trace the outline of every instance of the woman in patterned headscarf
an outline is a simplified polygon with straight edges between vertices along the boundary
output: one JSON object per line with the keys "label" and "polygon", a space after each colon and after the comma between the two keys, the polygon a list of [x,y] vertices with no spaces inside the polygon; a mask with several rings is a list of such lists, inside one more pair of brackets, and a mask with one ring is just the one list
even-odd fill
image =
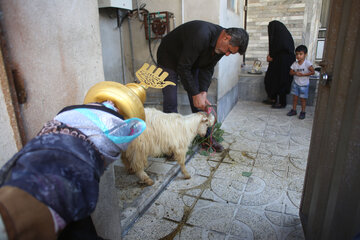
{"label": "woman in patterned headscarf", "polygon": [[265,89],[269,98],[263,101],[264,103],[271,104],[273,108],[284,108],[286,105],[286,95],[289,94],[292,80],[292,77],[289,73],[291,64],[295,61],[294,46],[294,41],[290,33],[284,24],[275,20],[270,22],[268,26],[269,46],[269,53],[267,57],[269,64],[265,77]]}
{"label": "woman in patterned headscarf", "polygon": [[[70,106],[66,107],[57,114],[54,119],[47,122],[36,137],[31,140],[0,169],[0,239],[24,239],[55,240],[60,235],[59,239],[101,239],[97,235],[90,216],[97,204],[99,193],[99,181],[105,170],[111,163],[119,159],[121,152],[126,150],[129,143],[141,134],[146,126],[145,122],[138,118],[124,119],[119,110],[110,100],[104,102]],[[76,237],[80,232],[81,238]]]}

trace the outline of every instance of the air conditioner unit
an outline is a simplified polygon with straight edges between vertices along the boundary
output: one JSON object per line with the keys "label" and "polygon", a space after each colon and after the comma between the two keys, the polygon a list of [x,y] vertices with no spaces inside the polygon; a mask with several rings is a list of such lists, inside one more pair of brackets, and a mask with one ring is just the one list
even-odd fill
{"label": "air conditioner unit", "polygon": [[98,0],[98,7],[101,8],[117,8],[130,10],[134,9],[132,0]]}

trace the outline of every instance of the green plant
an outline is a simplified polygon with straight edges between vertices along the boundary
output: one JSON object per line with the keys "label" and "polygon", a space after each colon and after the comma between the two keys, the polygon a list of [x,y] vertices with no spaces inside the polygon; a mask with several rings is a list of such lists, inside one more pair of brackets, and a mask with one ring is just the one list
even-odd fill
{"label": "green plant", "polygon": [[224,130],[221,129],[221,124],[222,123],[218,122],[212,127],[212,134],[209,136],[205,137],[201,137],[198,135],[196,136],[192,142],[191,146],[190,146],[188,151],[187,154],[191,154],[195,152],[193,150],[195,146],[200,145],[200,147],[203,147],[202,151],[200,151],[200,154],[206,156],[215,151],[210,146],[210,136],[212,136],[213,140],[214,140],[220,143],[221,142],[225,139],[223,139]]}

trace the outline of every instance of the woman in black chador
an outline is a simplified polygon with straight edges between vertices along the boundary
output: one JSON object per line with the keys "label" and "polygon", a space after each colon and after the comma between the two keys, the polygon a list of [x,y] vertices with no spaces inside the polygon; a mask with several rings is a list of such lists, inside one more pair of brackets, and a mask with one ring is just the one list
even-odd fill
{"label": "woman in black chador", "polygon": [[265,77],[265,89],[267,93],[267,99],[263,101],[264,103],[271,104],[273,108],[284,108],[286,105],[286,95],[289,94],[292,80],[293,78],[289,73],[291,64],[295,61],[294,46],[294,42],[292,36],[284,24],[275,20],[270,22],[268,26],[269,46],[269,55],[267,56],[267,60],[269,63],[267,71]]}

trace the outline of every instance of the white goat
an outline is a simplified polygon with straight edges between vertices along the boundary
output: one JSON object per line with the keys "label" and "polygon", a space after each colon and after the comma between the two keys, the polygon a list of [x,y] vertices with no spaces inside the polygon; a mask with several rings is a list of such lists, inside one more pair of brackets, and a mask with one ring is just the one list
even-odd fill
{"label": "white goat", "polygon": [[186,116],[176,113],[165,113],[153,108],[145,108],[146,124],[146,130],[138,137],[130,143],[126,151],[121,154],[122,161],[129,172],[134,173],[140,178],[140,180],[148,185],[152,185],[155,182],[146,174],[144,170],[147,165],[147,160],[148,156],[155,157],[163,155],[173,156],[180,166],[185,179],[189,179],[191,177],[185,167],[185,158],[189,146],[196,135],[205,136],[208,127],[213,125],[215,120],[214,116],[210,114],[208,117],[205,113],[194,113]]}

